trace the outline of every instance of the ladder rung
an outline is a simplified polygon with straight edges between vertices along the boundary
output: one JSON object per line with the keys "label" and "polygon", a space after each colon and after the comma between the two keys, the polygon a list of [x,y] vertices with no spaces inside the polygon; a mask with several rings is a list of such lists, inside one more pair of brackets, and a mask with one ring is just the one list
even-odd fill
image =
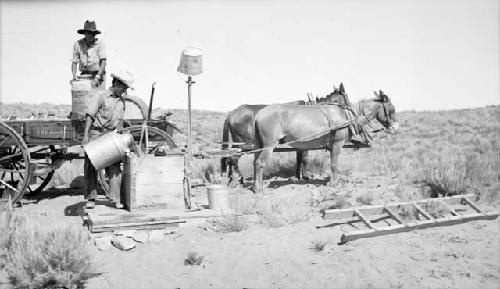
{"label": "ladder rung", "polygon": [[482,212],[475,204],[465,197],[463,199],[465,203],[469,205],[472,208],[478,213],[482,213]]}
{"label": "ladder rung", "polygon": [[355,215],[357,215],[365,225],[372,229],[375,229],[368,218],[362,214],[359,210],[355,209],[354,211]]}
{"label": "ladder rung", "polygon": [[426,218],[429,220],[433,220],[434,218],[421,208],[417,203],[413,202],[412,204],[420,214],[421,214]]}
{"label": "ladder rung", "polygon": [[394,212],[389,208],[388,207],[384,207],[384,210],[393,218],[400,224],[403,224],[404,223],[402,219]]}

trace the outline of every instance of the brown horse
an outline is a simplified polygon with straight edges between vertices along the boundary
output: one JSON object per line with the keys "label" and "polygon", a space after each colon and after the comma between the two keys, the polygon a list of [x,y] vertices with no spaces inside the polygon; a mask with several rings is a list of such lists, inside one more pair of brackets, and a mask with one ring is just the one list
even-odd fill
{"label": "brown horse", "polygon": [[[244,144],[238,146],[242,151],[255,149],[255,136],[254,127],[255,115],[262,109],[269,105],[251,105],[245,104],[228,113],[223,126],[223,142],[222,149],[229,147],[226,144],[231,138],[232,142]],[[285,104],[297,105],[326,104],[334,102],[343,102],[339,99],[347,99],[347,95],[345,91],[343,83],[341,83],[338,89],[333,85],[334,91],[329,94],[325,97],[321,98],[316,97],[316,101],[311,101],[312,97],[308,95],[310,101],[306,102],[301,100],[287,103]],[[243,183],[242,175],[238,165],[240,156],[234,156],[232,157],[225,157],[221,159],[221,172],[227,175],[231,180],[235,172],[239,177],[240,183]],[[295,171],[297,179],[307,179],[306,173],[307,167],[307,159],[308,151],[297,150],[296,155],[297,166]]]}
{"label": "brown horse", "polygon": [[[348,117],[344,108],[337,105],[317,105],[303,106],[280,104],[276,104],[262,108],[255,117],[255,134],[256,146],[264,150],[257,152],[254,163],[254,185],[256,193],[263,193],[263,173],[264,167],[274,148],[279,144],[287,143],[291,147],[301,150],[307,150],[321,147],[330,150],[330,184],[334,184],[338,177],[338,158],[344,144],[351,136],[350,132],[345,125],[348,121]],[[362,101],[355,105],[357,116],[355,120],[357,125],[362,126],[374,119],[378,120],[383,126],[395,132],[398,127],[395,116],[395,109],[388,96],[381,92],[376,98]]]}
{"label": "brown horse", "polygon": [[[227,144],[230,140],[235,143],[242,143],[242,145],[235,145],[243,151],[255,149],[255,141],[254,122],[256,113],[268,105],[251,105],[245,104],[228,113],[223,126],[223,143],[222,148],[224,149],[229,148]],[[243,181],[241,172],[239,169],[238,163],[240,156],[235,156],[231,157],[225,157],[221,159],[221,172],[227,175],[231,180],[235,171],[239,178],[241,184]],[[297,162],[296,175],[298,179],[302,179],[304,176],[301,168],[305,163],[305,159],[307,152],[297,151]],[[302,100],[289,103],[288,104],[302,105],[307,104]]]}

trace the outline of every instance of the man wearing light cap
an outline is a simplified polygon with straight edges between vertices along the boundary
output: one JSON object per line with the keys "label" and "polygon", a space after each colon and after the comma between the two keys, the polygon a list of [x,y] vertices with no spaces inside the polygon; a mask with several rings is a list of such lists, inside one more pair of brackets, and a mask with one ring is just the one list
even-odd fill
{"label": "man wearing light cap", "polygon": [[[109,89],[97,92],[97,100],[94,106],[90,107],[86,115],[86,119],[83,139],[82,144],[84,146],[90,141],[94,140],[105,134],[115,130],[121,131],[123,127],[123,120],[125,105],[123,97],[128,88],[133,89],[133,75],[127,71],[122,71],[115,74],[111,73],[112,81],[112,85]],[[97,172],[86,154],[85,157],[84,171],[85,189],[84,195],[87,200],[86,208],[94,208],[97,195]],[[120,201],[121,175],[120,161],[106,168],[106,173],[109,179],[110,187],[110,193],[109,197],[115,204],[116,208],[122,208]]]}
{"label": "man wearing light cap", "polygon": [[105,46],[102,40],[96,38],[96,35],[101,33],[96,27],[96,22],[87,20],[84,24],[84,28],[76,31],[80,34],[83,34],[85,37],[75,42],[73,46],[73,55],[71,69],[73,77],[72,80],[77,80],[77,66],[79,66],[80,74],[83,77],[88,77],[92,81],[92,88],[105,89],[105,79],[106,53]]}

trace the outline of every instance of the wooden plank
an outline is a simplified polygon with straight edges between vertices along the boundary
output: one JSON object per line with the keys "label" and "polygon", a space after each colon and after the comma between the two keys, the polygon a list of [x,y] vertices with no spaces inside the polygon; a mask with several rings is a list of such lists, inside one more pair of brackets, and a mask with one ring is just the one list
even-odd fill
{"label": "wooden plank", "polygon": [[127,224],[106,227],[104,226],[91,227],[90,232],[93,233],[111,232],[121,230],[152,230],[170,228],[177,228],[181,222],[177,222],[175,223],[152,224],[129,225]]}
{"label": "wooden plank", "polygon": [[322,218],[326,220],[329,219],[342,219],[352,217],[354,216],[354,209],[350,208],[348,209],[335,209],[323,210],[321,211],[322,217]]}

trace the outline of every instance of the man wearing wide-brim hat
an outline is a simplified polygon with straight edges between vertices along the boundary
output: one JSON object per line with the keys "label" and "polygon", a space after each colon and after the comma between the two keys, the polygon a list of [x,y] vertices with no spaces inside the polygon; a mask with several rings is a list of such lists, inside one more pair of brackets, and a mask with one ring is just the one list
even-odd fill
{"label": "man wearing wide-brim hat", "polygon": [[[111,74],[112,79],[112,85],[109,89],[97,92],[96,101],[94,106],[90,107],[86,115],[86,120],[82,145],[85,146],[88,142],[96,139],[107,133],[117,130],[120,131],[123,129],[123,120],[125,107],[124,96],[128,88],[133,89],[133,75],[127,71],[119,71],[121,72]],[[90,209],[94,207],[97,194],[97,172],[90,159],[85,155],[84,173],[85,187],[84,195],[87,200],[86,207]],[[121,208],[120,198],[121,178],[121,174],[120,161],[106,168],[106,173],[109,179],[110,187],[109,197],[115,204],[117,208]]]}
{"label": "man wearing wide-brim hat", "polygon": [[[85,37],[76,41],[73,46],[73,55],[71,69],[73,77],[72,80],[75,80],[79,78],[86,78],[91,80],[93,88],[105,89],[105,79],[106,53],[105,46],[102,40],[96,38],[96,35],[101,33],[96,27],[96,22],[87,20],[84,24],[83,29],[76,30],[79,34],[83,34]],[[76,75],[79,68],[80,75]]]}

